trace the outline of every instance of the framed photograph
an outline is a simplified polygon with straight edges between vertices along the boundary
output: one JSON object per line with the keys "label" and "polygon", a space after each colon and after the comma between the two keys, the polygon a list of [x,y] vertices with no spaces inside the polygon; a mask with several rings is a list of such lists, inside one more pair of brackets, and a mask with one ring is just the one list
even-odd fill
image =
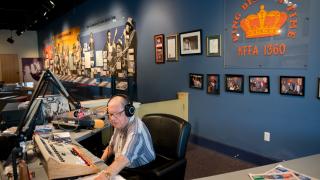
{"label": "framed photograph", "polygon": [[244,76],[242,75],[238,75],[226,74],[225,77],[225,90],[228,92],[243,93]]}
{"label": "framed photograph", "polygon": [[189,87],[192,88],[199,89],[203,89],[203,74],[198,74],[190,73],[189,76]]}
{"label": "framed photograph", "polygon": [[118,78],[120,79],[116,79],[115,82],[116,87],[115,88],[116,90],[127,91],[128,89],[128,81],[126,79]]}
{"label": "framed photograph", "polygon": [[212,36],[207,36],[206,44],[207,52],[207,56],[220,57],[221,55],[221,50],[222,52],[221,47],[222,47],[221,44],[221,35],[214,35]]}
{"label": "framed photograph", "polygon": [[304,96],[305,82],[305,78],[301,76],[280,76],[280,94],[285,95],[300,96]]}
{"label": "framed photograph", "polygon": [[180,42],[180,55],[191,55],[202,54],[202,45],[201,41],[202,37],[202,31],[200,30],[194,30],[196,31],[184,32],[179,34]]}
{"label": "framed photograph", "polygon": [[155,35],[154,38],[155,54],[155,60],[156,64],[160,64],[165,62],[165,56],[164,47],[165,49],[164,42],[164,35],[162,34],[157,34],[159,35]]}
{"label": "framed photograph", "polygon": [[210,94],[220,94],[220,83],[219,79],[220,79],[218,74],[207,74],[207,93]]}
{"label": "framed photograph", "polygon": [[171,35],[166,37],[166,57],[167,61],[178,61],[178,35]]}
{"label": "framed photograph", "polygon": [[269,76],[249,76],[249,91],[252,93],[270,93],[270,87]]}
{"label": "framed photograph", "polygon": [[318,78],[318,85],[317,98],[320,99],[320,78]]}

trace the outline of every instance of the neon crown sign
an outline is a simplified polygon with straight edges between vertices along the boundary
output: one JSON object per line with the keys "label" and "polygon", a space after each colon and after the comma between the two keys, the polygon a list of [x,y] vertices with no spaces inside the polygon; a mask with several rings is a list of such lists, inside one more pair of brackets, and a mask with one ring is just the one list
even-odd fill
{"label": "neon crown sign", "polygon": [[284,25],[288,18],[288,16],[285,12],[281,12],[276,10],[270,11],[269,12],[264,9],[264,5],[260,5],[260,11],[256,14],[252,14],[241,20],[240,25],[240,26],[245,33],[247,39],[248,38],[255,38],[270,37],[280,35],[281,30],[280,32],[282,26]]}

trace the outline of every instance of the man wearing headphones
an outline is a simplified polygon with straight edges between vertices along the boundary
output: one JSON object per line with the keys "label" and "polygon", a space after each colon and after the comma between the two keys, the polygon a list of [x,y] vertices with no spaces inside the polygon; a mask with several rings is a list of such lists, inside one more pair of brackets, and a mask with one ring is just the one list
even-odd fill
{"label": "man wearing headphones", "polygon": [[114,128],[114,132],[109,143],[104,152],[101,159],[105,161],[112,155],[116,156],[115,157],[113,162],[95,178],[96,180],[105,179],[110,179],[117,174],[126,167],[129,168],[133,168],[141,166],[146,164],[154,160],[155,156],[152,140],[149,132],[147,128],[143,122],[139,118],[134,116],[135,109],[130,101],[127,96],[123,95],[116,95],[111,97],[107,105],[108,109],[108,117],[111,124]]}

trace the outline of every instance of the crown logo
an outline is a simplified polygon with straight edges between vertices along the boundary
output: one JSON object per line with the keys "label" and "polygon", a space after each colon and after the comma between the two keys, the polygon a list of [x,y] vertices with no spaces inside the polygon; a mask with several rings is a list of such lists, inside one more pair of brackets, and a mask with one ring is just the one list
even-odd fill
{"label": "crown logo", "polygon": [[260,5],[260,11],[256,14],[252,14],[241,20],[240,25],[246,35],[246,38],[256,38],[269,37],[276,36],[280,34],[280,30],[286,21],[288,17],[286,13],[274,10],[275,11],[270,11],[268,12],[264,10],[264,5]]}

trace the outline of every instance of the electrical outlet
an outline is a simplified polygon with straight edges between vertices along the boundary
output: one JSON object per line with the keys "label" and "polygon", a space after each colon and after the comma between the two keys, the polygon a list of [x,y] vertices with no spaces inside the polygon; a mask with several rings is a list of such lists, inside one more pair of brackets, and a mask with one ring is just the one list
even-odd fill
{"label": "electrical outlet", "polygon": [[265,141],[269,142],[271,137],[271,136],[270,132],[264,132],[264,141]]}

